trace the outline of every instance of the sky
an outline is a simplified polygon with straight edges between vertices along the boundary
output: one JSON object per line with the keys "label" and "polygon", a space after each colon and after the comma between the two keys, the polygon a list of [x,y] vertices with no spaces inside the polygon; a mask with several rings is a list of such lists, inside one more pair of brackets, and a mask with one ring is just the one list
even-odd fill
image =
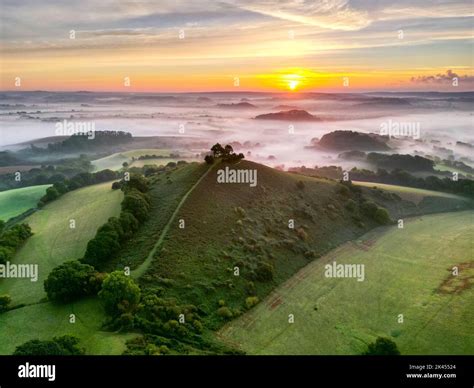
{"label": "sky", "polygon": [[230,0],[226,1],[196,0],[118,1],[0,0],[0,90],[12,90],[174,92],[220,91],[285,91],[289,93],[329,91],[347,92],[376,90],[447,91],[474,91],[473,48],[474,7],[472,1],[384,0]]}

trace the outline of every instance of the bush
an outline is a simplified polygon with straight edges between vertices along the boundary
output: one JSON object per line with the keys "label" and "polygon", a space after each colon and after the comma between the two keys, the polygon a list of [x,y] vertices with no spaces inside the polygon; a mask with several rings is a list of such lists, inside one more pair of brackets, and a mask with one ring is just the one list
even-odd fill
{"label": "bush", "polygon": [[119,270],[108,274],[103,282],[101,291],[99,293],[99,297],[103,300],[105,310],[109,315],[116,316],[128,312],[133,312],[137,307],[140,300],[140,296],[141,294],[139,286],[129,277]]}
{"label": "bush", "polygon": [[11,298],[9,295],[5,294],[6,295],[0,295],[0,313],[7,311],[9,309],[11,302]]}
{"label": "bush", "polygon": [[375,213],[373,218],[374,218],[375,221],[382,225],[385,225],[390,223],[391,221],[388,211],[386,209],[379,207]]}
{"label": "bush", "polygon": [[29,341],[17,347],[12,355],[21,356],[28,356],[32,355],[37,356],[51,356],[84,355],[84,350],[78,346],[79,342],[79,338],[70,335],[66,335],[61,337],[55,337],[51,340],[42,341],[37,339]]}
{"label": "bush", "polygon": [[395,342],[388,338],[378,337],[375,342],[368,345],[368,350],[363,354],[368,355],[400,355],[400,353]]}
{"label": "bush", "polygon": [[226,306],[222,306],[217,310],[217,314],[221,317],[227,319],[229,319],[233,317],[233,314],[231,310],[227,307]]}
{"label": "bush", "polygon": [[353,200],[352,199],[348,199],[347,204],[346,202],[345,208],[351,212],[353,212],[355,211],[357,207],[357,203]]}
{"label": "bush", "polygon": [[256,296],[251,296],[246,298],[245,302],[247,309],[249,309],[258,304],[259,300],[260,299]]}
{"label": "bush", "polygon": [[101,279],[93,267],[89,265],[80,263],[79,261],[69,261],[53,269],[44,283],[44,288],[50,300],[65,303],[71,302],[84,296],[96,294],[99,290],[101,285]]}
{"label": "bush", "polygon": [[305,183],[301,180],[299,180],[296,184],[297,188],[301,190],[303,190],[305,187]]}
{"label": "bush", "polygon": [[260,281],[269,281],[273,280],[274,273],[274,269],[273,264],[265,262],[261,262],[257,267],[255,272],[256,276],[256,279]]}

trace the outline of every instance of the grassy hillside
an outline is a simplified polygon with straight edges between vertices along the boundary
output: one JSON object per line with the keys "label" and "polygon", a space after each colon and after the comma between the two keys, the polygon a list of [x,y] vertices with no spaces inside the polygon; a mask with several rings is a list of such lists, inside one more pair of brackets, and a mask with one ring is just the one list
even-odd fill
{"label": "grassy hillside", "polygon": [[[86,299],[72,305],[60,305],[49,303],[42,303],[31,305],[0,314],[0,325],[1,329],[0,344],[0,355],[12,354],[16,346],[33,339],[48,340],[55,336],[70,334],[80,338],[80,346],[85,348],[86,354],[105,355],[121,354],[126,349],[125,342],[135,336],[134,334],[122,334],[102,331],[101,326],[106,318],[98,299]],[[70,314],[76,314],[76,323],[70,323]]]}
{"label": "grassy hillside", "polygon": [[[217,311],[223,304],[230,309],[232,316],[237,316],[245,310],[246,298],[252,296],[264,297],[277,285],[286,280],[298,270],[319,256],[343,242],[360,235],[377,224],[369,218],[355,214],[345,207],[351,193],[341,192],[341,185],[335,182],[287,174],[252,162],[244,161],[230,168],[247,169],[256,169],[258,173],[258,187],[251,187],[247,184],[227,184],[217,183],[217,169],[224,168],[225,164],[216,165],[189,197],[177,214],[176,221],[169,231],[161,248],[157,251],[149,269],[139,280],[144,288],[163,288],[162,296],[175,298],[181,303],[190,303],[199,307],[208,328],[218,328],[227,320]],[[234,275],[234,267],[239,267],[239,276]],[[179,219],[184,220],[184,228],[179,227]],[[289,228],[289,220],[294,220],[294,228]],[[272,272],[269,279],[268,272]]]}
{"label": "grassy hillside", "polygon": [[362,188],[364,195],[371,199],[382,207],[386,208],[394,219],[418,215],[434,213],[467,210],[474,208],[474,203],[471,199],[454,194],[403,186],[368,182],[353,181],[353,184]]}
{"label": "grassy hillside", "polygon": [[[472,236],[474,232],[474,213],[470,211],[426,216],[412,219],[405,223],[404,229],[389,227],[374,230],[355,242],[348,243],[309,265],[276,290],[251,311],[224,327],[219,334],[222,339],[252,354],[359,354],[378,336],[392,336],[402,354],[474,354],[474,337],[471,332],[474,319],[474,269]],[[324,276],[324,265],[335,261],[342,263],[365,263],[365,281],[359,283],[354,279],[331,279]],[[451,269],[455,264],[461,269],[458,277],[451,276]],[[295,314],[295,324],[288,324],[288,314]],[[397,323],[399,313],[404,315],[404,324]]]}
{"label": "grassy hillside", "polygon": [[[109,217],[119,214],[123,193],[119,190],[111,191],[111,182],[83,188],[67,193],[57,200],[52,202],[24,220],[31,226],[34,234],[17,253],[12,261],[16,264],[39,264],[39,278],[37,282],[33,282],[23,279],[0,279],[0,294],[10,294],[14,304],[38,302],[45,294],[43,288],[43,282],[51,270],[58,265],[66,261],[81,258],[85,251],[88,241],[95,235],[97,228],[103,224]],[[71,219],[75,220],[75,230],[69,227]]]}
{"label": "grassy hillside", "polygon": [[117,170],[121,169],[124,162],[130,163],[132,161],[132,157],[136,158],[145,155],[154,155],[167,156],[170,154],[170,150],[166,149],[141,149],[135,150],[121,152],[110,155],[103,158],[92,161],[94,171],[99,171],[105,169]]}
{"label": "grassy hillside", "polygon": [[45,194],[46,190],[50,185],[41,185],[39,186],[33,186],[0,192],[0,220],[6,221],[11,218],[15,217],[32,208],[35,208],[40,198]]}

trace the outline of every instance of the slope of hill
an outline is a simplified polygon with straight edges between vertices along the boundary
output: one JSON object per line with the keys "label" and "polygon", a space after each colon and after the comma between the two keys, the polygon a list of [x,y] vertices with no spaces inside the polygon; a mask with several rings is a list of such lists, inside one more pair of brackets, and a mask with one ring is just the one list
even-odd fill
{"label": "slope of hill", "polygon": [[[252,310],[224,327],[219,333],[221,339],[251,354],[361,354],[377,336],[391,337],[397,344],[402,354],[472,354],[474,350],[474,337],[471,332],[474,319],[474,301],[472,247],[470,236],[474,233],[473,212],[467,211],[415,218],[405,223],[404,229],[399,229],[395,226],[376,229],[357,241],[348,243],[304,268],[270,295]],[[325,265],[335,261],[340,264],[365,264],[365,280],[360,282],[351,278],[334,279],[325,276]],[[452,266],[458,266],[460,271],[457,277],[452,275]],[[294,324],[288,322],[288,314],[294,314]],[[403,323],[399,322],[402,313]]]}
{"label": "slope of hill", "polygon": [[11,218],[15,217],[32,208],[35,208],[40,198],[45,194],[46,190],[50,185],[40,185],[38,186],[32,186],[0,192],[0,220],[6,221]]}

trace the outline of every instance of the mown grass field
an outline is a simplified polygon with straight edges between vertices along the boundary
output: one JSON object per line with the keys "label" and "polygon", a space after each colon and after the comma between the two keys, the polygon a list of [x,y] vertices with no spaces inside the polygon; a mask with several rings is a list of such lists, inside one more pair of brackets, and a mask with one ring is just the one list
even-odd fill
{"label": "mown grass field", "polygon": [[[419,217],[406,220],[404,230],[393,227],[377,228],[355,242],[347,243],[310,264],[273,292],[249,312],[228,324],[219,333],[219,338],[251,354],[361,354],[377,336],[389,336],[396,342],[402,354],[474,354],[474,337],[473,333],[474,311],[474,260],[473,255],[474,211],[466,211]],[[334,261],[338,263],[365,264],[365,281],[360,282],[350,278],[340,279],[326,278],[324,265]],[[451,268],[458,264],[460,272],[457,278],[452,276]],[[292,325],[288,323],[288,314],[294,314],[295,321]],[[404,323],[398,323],[399,313],[404,315]]]}
{"label": "mown grass field", "polygon": [[33,186],[9,190],[0,192],[0,220],[6,221],[11,218],[15,217],[32,208],[35,208],[40,198],[45,194],[46,190],[50,185],[41,185],[37,186]]}
{"label": "mown grass field", "polygon": [[[80,338],[80,346],[86,349],[86,354],[103,355],[110,355],[121,354],[126,349],[125,341],[134,337],[136,335],[101,331],[101,326],[106,317],[98,298],[81,300],[75,304],[61,305],[56,305],[49,302],[31,305],[0,314],[0,326],[1,330],[0,341],[0,354],[5,355],[12,354],[17,346],[33,339],[48,340],[55,336],[72,335]],[[70,323],[70,314],[76,314],[76,323]]]}
{"label": "mown grass field", "polygon": [[[25,219],[26,223],[30,225],[34,234],[17,253],[12,261],[15,264],[38,264],[39,278],[37,282],[32,282],[27,279],[0,279],[0,294],[9,294],[12,298],[13,305],[24,303],[32,303],[37,302],[44,297],[43,283],[50,271],[58,265],[66,261],[81,258],[85,251],[88,241],[93,238],[99,226],[105,223],[108,218],[119,214],[123,193],[119,190],[112,190],[110,182],[75,190],[48,204],[43,208]],[[75,220],[75,229],[69,228],[71,219]]]}
{"label": "mown grass field", "polygon": [[411,201],[416,204],[422,201],[426,197],[438,197],[462,200],[466,201],[467,199],[463,197],[453,194],[436,191],[422,189],[410,187],[394,185],[379,183],[369,182],[353,181],[352,183],[356,185],[366,187],[373,188],[375,187],[379,189],[389,191],[397,194],[403,199]]}

